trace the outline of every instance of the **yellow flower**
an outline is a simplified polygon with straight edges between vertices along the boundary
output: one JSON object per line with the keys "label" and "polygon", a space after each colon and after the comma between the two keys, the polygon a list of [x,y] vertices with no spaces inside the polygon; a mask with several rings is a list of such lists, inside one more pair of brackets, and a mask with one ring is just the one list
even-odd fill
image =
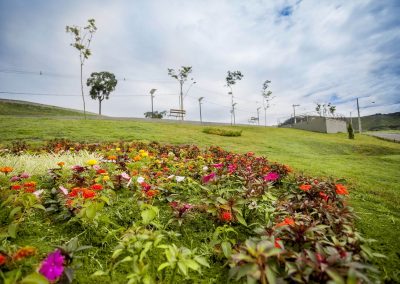
{"label": "yellow flower", "polygon": [[109,181],[110,179],[111,178],[107,175],[106,175],[104,176],[103,177],[103,181]]}
{"label": "yellow flower", "polygon": [[69,150],[73,151],[75,149],[72,147],[70,147]]}
{"label": "yellow flower", "polygon": [[119,148],[114,149],[117,151],[118,151],[122,150]]}
{"label": "yellow flower", "polygon": [[138,151],[140,152],[138,153],[142,153],[146,151],[142,149]]}
{"label": "yellow flower", "polygon": [[97,160],[93,159],[91,159],[86,162],[86,163],[91,166],[96,165],[98,163]]}
{"label": "yellow flower", "polygon": [[145,151],[139,154],[143,157],[148,157],[148,152]]}

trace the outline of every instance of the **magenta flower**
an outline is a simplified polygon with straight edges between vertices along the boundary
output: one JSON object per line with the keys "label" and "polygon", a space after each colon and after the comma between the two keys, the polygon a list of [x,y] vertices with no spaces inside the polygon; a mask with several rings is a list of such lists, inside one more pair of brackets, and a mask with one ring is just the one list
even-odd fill
{"label": "magenta flower", "polygon": [[64,257],[61,253],[60,250],[56,250],[48,255],[46,259],[43,260],[40,267],[39,272],[43,275],[50,281],[54,281],[59,277],[61,276],[64,270]]}
{"label": "magenta flower", "polygon": [[20,174],[20,178],[26,179],[30,177],[30,174],[26,172],[24,172]]}
{"label": "magenta flower", "polygon": [[12,182],[15,182],[20,180],[22,179],[18,176],[14,176],[10,178],[11,183]]}
{"label": "magenta flower", "polygon": [[265,177],[264,175],[264,180],[267,181],[275,181],[279,179],[280,175],[278,173],[274,172],[269,172]]}
{"label": "magenta flower", "polygon": [[228,172],[232,174],[233,173],[236,171],[237,167],[235,164],[232,164],[228,165]]}
{"label": "magenta flower", "polygon": [[207,183],[214,179],[215,179],[216,175],[213,171],[212,173],[203,177],[202,179],[204,183]]}
{"label": "magenta flower", "polygon": [[213,164],[212,166],[217,169],[219,169],[223,167],[223,163],[218,163],[220,164]]}

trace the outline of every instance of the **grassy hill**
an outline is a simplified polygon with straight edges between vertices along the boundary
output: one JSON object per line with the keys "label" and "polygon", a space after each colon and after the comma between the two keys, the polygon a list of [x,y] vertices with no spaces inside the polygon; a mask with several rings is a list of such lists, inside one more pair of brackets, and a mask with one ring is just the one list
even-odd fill
{"label": "grassy hill", "polygon": [[92,119],[85,120],[76,118],[66,120],[61,117],[27,117],[4,115],[0,115],[0,146],[7,147],[14,141],[21,140],[31,143],[42,143],[49,139],[66,138],[75,141],[83,141],[96,142],[125,140],[154,141],[177,144],[196,144],[200,146],[218,145],[229,150],[242,153],[250,151],[266,156],[271,160],[287,164],[293,167],[295,171],[318,177],[329,177],[344,178],[348,181],[351,193],[349,201],[360,218],[357,225],[367,238],[378,240],[372,245],[376,251],[387,256],[387,259],[377,260],[384,279],[391,283],[400,282],[400,257],[400,243],[398,239],[398,225],[400,221],[400,181],[398,175],[400,168],[400,144],[384,141],[365,135],[357,135],[355,140],[347,140],[347,134],[324,134],[292,129],[250,126],[227,127],[225,128],[242,131],[242,137],[226,137],[207,134],[202,132],[204,126],[180,123],[110,119],[106,120]]}
{"label": "grassy hill", "polygon": [[[2,99],[0,99],[0,115],[30,116],[83,116],[83,112],[78,110],[64,108],[53,106],[35,103],[25,101]],[[92,116],[97,114],[87,112],[87,114]]]}

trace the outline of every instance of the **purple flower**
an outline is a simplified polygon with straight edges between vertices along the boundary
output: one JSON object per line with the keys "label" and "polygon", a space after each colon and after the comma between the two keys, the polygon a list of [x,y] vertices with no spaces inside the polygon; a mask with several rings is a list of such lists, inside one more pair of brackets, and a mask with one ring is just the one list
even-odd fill
{"label": "purple flower", "polygon": [[54,281],[59,277],[61,276],[64,270],[64,257],[61,253],[60,250],[56,250],[48,255],[46,259],[43,260],[40,267],[39,272],[43,275],[50,281]]}
{"label": "purple flower", "polygon": [[11,182],[15,182],[20,180],[20,177],[18,176],[14,176],[10,178],[10,180]]}
{"label": "purple flower", "polygon": [[279,179],[280,175],[278,173],[274,172],[269,172],[265,177],[264,175],[264,180],[267,181],[275,181]]}
{"label": "purple flower", "polygon": [[213,171],[211,174],[204,176],[202,180],[203,180],[204,183],[207,183],[214,179],[216,175]]}
{"label": "purple flower", "polygon": [[84,167],[83,167],[79,165],[75,165],[71,167],[71,169],[78,173],[83,172],[85,170]]}
{"label": "purple flower", "polygon": [[30,177],[30,174],[26,172],[24,172],[20,174],[20,178],[26,179]]}

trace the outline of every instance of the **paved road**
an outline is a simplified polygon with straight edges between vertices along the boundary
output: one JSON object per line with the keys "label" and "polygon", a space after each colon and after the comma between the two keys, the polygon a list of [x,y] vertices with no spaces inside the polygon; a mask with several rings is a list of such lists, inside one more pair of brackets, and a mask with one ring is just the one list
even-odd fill
{"label": "paved road", "polygon": [[375,136],[383,139],[392,141],[400,143],[400,133],[368,133],[368,135]]}

